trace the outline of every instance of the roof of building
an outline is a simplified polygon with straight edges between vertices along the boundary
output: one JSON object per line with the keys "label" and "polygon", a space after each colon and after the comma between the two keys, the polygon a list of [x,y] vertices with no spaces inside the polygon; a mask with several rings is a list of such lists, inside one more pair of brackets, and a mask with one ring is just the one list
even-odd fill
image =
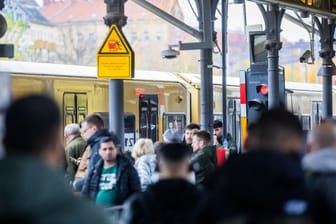
{"label": "roof of building", "polygon": [[11,13],[13,13],[12,8],[13,8],[17,9],[13,12],[18,11],[23,12],[29,21],[32,21],[42,23],[49,23],[49,22],[45,16],[41,13],[39,9],[39,5],[34,1],[36,0],[18,0],[20,1],[12,2],[10,5],[10,7],[4,9],[7,10]]}
{"label": "roof of building", "polygon": [[[44,5],[41,9],[41,11],[45,17],[49,19],[50,22],[58,24],[60,23],[98,21],[101,21],[106,14],[106,4],[101,0],[45,0]],[[127,1],[125,4],[125,15],[129,17],[129,19],[152,19],[157,17],[139,6],[135,3],[131,1]],[[177,0],[172,1],[160,0],[153,0],[151,1],[147,1],[168,12],[172,12],[180,14],[179,16],[182,16],[181,10]]]}

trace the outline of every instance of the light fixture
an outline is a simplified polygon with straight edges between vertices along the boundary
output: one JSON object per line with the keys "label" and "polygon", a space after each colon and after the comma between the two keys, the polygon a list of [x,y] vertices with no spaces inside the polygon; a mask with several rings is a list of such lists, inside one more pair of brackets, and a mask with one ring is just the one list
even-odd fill
{"label": "light fixture", "polygon": [[168,45],[168,49],[166,50],[161,51],[161,57],[167,59],[172,59],[177,57],[180,53],[178,50],[173,49],[173,47],[177,47],[179,46],[175,44],[173,45]]}

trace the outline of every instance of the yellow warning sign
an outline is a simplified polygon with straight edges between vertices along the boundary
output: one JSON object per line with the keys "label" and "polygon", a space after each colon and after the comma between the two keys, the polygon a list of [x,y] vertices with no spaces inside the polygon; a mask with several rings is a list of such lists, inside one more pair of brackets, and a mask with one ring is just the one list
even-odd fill
{"label": "yellow warning sign", "polygon": [[98,76],[99,78],[122,79],[129,79],[133,77],[134,71],[134,54],[132,49],[122,32],[117,26],[113,24],[106,39],[104,41],[99,50],[97,54],[97,58]]}

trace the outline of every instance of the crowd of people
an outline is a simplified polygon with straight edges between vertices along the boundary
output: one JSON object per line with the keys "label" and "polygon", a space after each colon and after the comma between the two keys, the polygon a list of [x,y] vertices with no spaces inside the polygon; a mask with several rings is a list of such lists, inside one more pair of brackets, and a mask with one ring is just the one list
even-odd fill
{"label": "crowd of people", "polygon": [[[124,152],[120,140],[115,133],[104,128],[104,121],[97,112],[87,116],[78,124],[69,124],[61,131],[60,112],[55,102],[46,96],[32,95],[15,100],[6,111],[4,139],[5,156],[0,162],[0,221],[6,222],[15,221],[22,223],[122,223],[126,224],[175,223],[289,223],[336,223],[336,122],[327,118],[314,127],[306,139],[298,118],[286,110],[274,108],[264,113],[259,120],[248,126],[248,134],[243,145],[245,153],[227,155],[224,162],[217,152],[225,147],[235,147],[232,140],[223,137],[222,124],[219,120],[215,120],[213,134],[201,129],[199,125],[192,123],[183,128],[178,122],[172,123],[170,129],[163,134],[164,142],[154,142],[150,139],[139,138],[130,153]],[[121,207],[120,220],[109,220],[105,208]],[[63,131],[64,139],[58,134]]]}

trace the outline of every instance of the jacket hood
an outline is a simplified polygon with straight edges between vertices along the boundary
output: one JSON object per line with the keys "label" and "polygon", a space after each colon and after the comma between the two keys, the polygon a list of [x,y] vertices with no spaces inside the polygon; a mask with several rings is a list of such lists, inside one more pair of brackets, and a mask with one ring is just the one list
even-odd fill
{"label": "jacket hood", "polygon": [[87,140],[87,143],[92,147],[95,143],[99,142],[101,137],[107,137],[112,135],[107,131],[109,130],[105,129],[101,129],[103,130],[99,130]]}
{"label": "jacket hood", "polygon": [[311,153],[306,155],[303,159],[302,162],[303,169],[308,171],[321,172],[336,172],[336,149],[328,148],[324,149],[322,149],[316,152]]}

